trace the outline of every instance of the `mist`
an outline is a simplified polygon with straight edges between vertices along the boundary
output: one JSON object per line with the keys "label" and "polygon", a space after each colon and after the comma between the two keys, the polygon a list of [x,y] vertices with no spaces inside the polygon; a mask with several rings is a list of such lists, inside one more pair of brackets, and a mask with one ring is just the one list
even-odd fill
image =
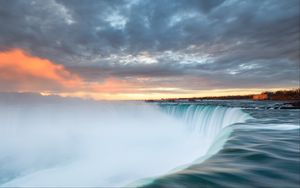
{"label": "mist", "polygon": [[[153,104],[148,104],[141,102],[103,102],[55,97],[36,97],[28,96],[24,97],[8,95],[9,98],[1,96],[0,115],[1,128],[0,137],[0,185],[5,187],[24,186],[48,186],[125,186],[146,178],[153,178],[167,174],[179,167],[190,164],[206,154],[224,127],[236,122],[243,121],[248,118],[240,116],[242,112],[237,109],[215,108],[208,107],[201,109],[183,109],[182,115],[186,118],[175,116],[176,106],[172,116],[171,107],[167,108]],[[206,114],[212,118],[201,121]],[[216,116],[223,115],[220,120],[214,121]],[[238,119],[232,117],[239,112]],[[196,110],[201,113],[195,116]],[[231,121],[223,121],[229,118]]]}

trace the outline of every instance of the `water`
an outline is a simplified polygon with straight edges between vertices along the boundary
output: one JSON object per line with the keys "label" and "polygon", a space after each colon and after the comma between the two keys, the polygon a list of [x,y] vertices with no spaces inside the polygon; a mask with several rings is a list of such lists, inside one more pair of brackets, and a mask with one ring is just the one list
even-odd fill
{"label": "water", "polygon": [[66,99],[55,97],[46,97],[10,95],[1,95],[0,103],[0,186],[5,187],[28,186],[32,187],[59,186],[84,186],[97,187],[130,186],[153,187],[197,187],[201,186],[214,187],[298,187],[300,182],[299,141],[299,110],[267,109],[278,104],[271,102],[231,101],[209,101],[194,103],[170,103],[146,104],[142,102],[104,102],[86,101],[75,99]]}
{"label": "water", "polygon": [[250,101],[206,101],[204,102],[199,102],[199,105],[213,105],[231,107],[241,107],[244,112],[252,116],[253,118],[244,123],[234,124],[232,134],[228,137],[224,146],[219,152],[202,163],[193,165],[179,172],[164,176],[158,179],[151,184],[144,187],[273,187],[299,187],[300,183],[300,131],[299,127],[300,115],[300,110],[275,109],[278,104],[283,102],[261,101],[256,102]]}

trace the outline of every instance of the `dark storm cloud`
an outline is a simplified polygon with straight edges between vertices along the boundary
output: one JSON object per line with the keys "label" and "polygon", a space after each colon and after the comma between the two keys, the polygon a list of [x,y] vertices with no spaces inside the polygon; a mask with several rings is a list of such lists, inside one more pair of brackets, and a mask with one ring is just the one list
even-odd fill
{"label": "dark storm cloud", "polygon": [[[135,80],[141,77],[147,77],[149,84],[162,84],[189,89],[232,87],[297,87],[299,83],[299,0],[256,0],[252,1],[232,0],[191,0],[187,1],[177,0],[148,1],[144,0],[105,1],[91,0],[84,1],[74,0],[70,1],[64,0],[29,1],[3,0],[0,3],[0,49],[22,48],[38,56],[47,58],[59,64],[63,64],[69,69],[79,74],[88,80],[101,80],[111,76]],[[209,84],[203,84],[198,80],[210,80]],[[177,82],[172,81],[178,76]]]}

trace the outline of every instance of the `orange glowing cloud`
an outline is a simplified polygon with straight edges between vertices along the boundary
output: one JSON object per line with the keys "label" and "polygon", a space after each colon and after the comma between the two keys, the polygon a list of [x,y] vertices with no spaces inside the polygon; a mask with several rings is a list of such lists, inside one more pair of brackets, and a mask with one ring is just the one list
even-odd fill
{"label": "orange glowing cloud", "polygon": [[8,51],[4,52],[0,52],[0,91],[28,91],[32,92],[47,91],[58,91],[67,88],[73,88],[78,86],[82,84],[82,81],[79,76],[73,74],[66,70],[62,65],[58,65],[46,59],[31,56],[20,49],[15,49]]}
{"label": "orange glowing cloud", "polygon": [[135,85],[123,80],[112,77],[108,78],[101,82],[87,82],[78,75],[71,72],[62,65],[56,64],[50,60],[32,56],[20,49],[15,49],[8,51],[0,52],[0,92],[38,92],[44,94],[61,94],[67,92],[72,96],[76,93],[85,93],[85,97],[91,93],[100,95],[104,94],[106,96],[122,93],[134,92]]}
{"label": "orange glowing cloud", "polygon": [[97,83],[91,84],[89,85],[92,91],[94,92],[98,92],[115,93],[120,93],[120,92],[124,93],[131,92],[137,87],[138,87],[136,84],[130,83],[126,81],[111,77],[102,82],[103,83]]}
{"label": "orange glowing cloud", "polygon": [[[147,83],[147,79],[142,77],[137,78],[137,80],[124,80],[114,77],[110,77],[102,81],[87,81],[80,77],[78,73],[76,74],[67,69],[62,65],[57,64],[49,60],[33,56],[20,49],[15,49],[8,51],[0,52],[0,92],[37,92],[46,95],[57,94],[55,95],[99,99],[117,100],[122,99],[157,99],[161,98],[207,96],[243,94],[257,93],[261,90],[256,89],[224,90],[203,90],[199,91],[174,88],[172,85],[160,84],[154,87],[153,85]],[[101,73],[100,69],[97,70]]]}

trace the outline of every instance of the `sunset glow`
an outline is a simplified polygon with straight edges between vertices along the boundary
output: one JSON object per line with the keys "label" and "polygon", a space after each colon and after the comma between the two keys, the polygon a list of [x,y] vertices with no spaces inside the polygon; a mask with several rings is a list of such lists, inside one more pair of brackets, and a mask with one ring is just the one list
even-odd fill
{"label": "sunset glow", "polygon": [[[194,2],[189,4],[177,2],[175,7],[171,7],[167,10],[154,8],[157,4],[149,2],[143,2],[122,3],[112,6],[109,2],[85,3],[73,4],[67,1],[48,0],[45,2],[31,1],[27,3],[14,3],[17,12],[13,13],[9,5],[4,3],[2,12],[0,35],[0,92],[21,92],[40,93],[44,95],[55,95],[110,100],[135,100],[169,98],[214,96],[251,94],[269,91],[299,88],[299,46],[298,9],[293,8],[288,12],[281,12],[286,3],[281,2],[269,8],[265,3],[260,4],[225,2],[217,0],[216,4],[203,4]],[[244,24],[246,20],[252,20],[251,23]],[[250,9],[244,9],[248,6],[256,8]],[[275,11],[278,16],[271,16]],[[164,6],[169,7],[166,1]],[[144,7],[153,7],[149,9]]]}
{"label": "sunset glow", "polygon": [[[26,53],[20,49],[13,49],[13,50],[2,52],[0,54],[0,77],[1,81],[0,84],[6,86],[6,90],[3,91],[26,91],[30,92],[51,91],[51,90],[58,91],[62,89],[66,89],[80,87],[82,80],[78,76],[71,73],[65,69],[62,65],[58,65],[48,60],[37,57],[32,56]],[[1,87],[2,91],[5,87]]]}
{"label": "sunset glow", "polygon": [[[55,95],[95,99],[99,100],[103,99],[108,100],[135,100],[154,99],[169,98],[214,96],[231,95],[237,95],[257,93],[264,91],[264,89],[255,88],[247,89],[229,89],[207,90],[198,91],[175,88],[162,87],[160,88],[150,87],[138,81],[130,82],[111,77],[101,82],[90,82],[86,81],[78,75],[69,71],[62,65],[57,64],[49,60],[33,56],[20,49],[11,49],[13,50],[5,51],[0,53],[0,82],[2,91],[7,92],[35,92],[40,93],[43,95]],[[287,88],[268,88],[269,91]],[[141,81],[145,79],[137,79]]]}

